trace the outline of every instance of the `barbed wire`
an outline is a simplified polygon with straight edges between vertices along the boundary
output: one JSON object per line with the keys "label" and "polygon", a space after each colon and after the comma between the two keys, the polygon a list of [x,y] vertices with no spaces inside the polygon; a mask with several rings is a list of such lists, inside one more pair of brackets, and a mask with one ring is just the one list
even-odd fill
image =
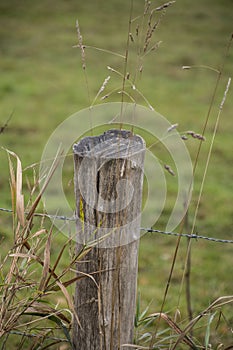
{"label": "barbed wire", "polygon": [[216,238],[214,237],[210,237],[202,235],[196,234],[180,233],[174,232],[164,231],[156,229],[145,228],[141,228],[141,230],[145,230],[148,233],[156,233],[173,236],[190,238],[193,239],[203,239],[209,241],[221,243],[233,243],[233,240],[223,239]]}
{"label": "barbed wire", "polygon": [[[170,236],[183,237],[189,238],[192,239],[197,239],[195,240],[201,239],[213,242],[222,243],[228,243],[232,244],[233,240],[225,239],[221,239],[213,237],[210,237],[198,234],[182,233],[175,232],[171,231],[165,231],[156,229],[148,228],[141,227],[140,230],[145,232],[146,233],[157,233]],[[44,213],[35,213],[32,215],[39,217],[45,217],[53,220],[72,221],[76,221],[77,217],[75,215],[71,217],[67,217],[63,215],[52,215]],[[0,211],[7,213],[13,213],[13,209],[0,208]],[[24,213],[27,214],[27,212]]]}

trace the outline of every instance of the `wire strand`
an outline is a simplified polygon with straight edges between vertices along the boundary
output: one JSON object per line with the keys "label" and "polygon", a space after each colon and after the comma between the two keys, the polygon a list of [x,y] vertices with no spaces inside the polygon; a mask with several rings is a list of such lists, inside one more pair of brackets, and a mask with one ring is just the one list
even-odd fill
{"label": "wire strand", "polygon": [[[157,233],[170,236],[180,237],[184,237],[199,240],[197,239],[201,239],[213,242],[222,243],[228,243],[232,244],[233,240],[225,239],[221,239],[214,237],[209,237],[204,235],[188,233],[181,233],[170,231],[165,231],[156,229],[148,228],[141,227],[140,230],[145,232],[146,233]],[[45,217],[54,220],[71,221],[75,221],[78,219],[75,215],[71,217],[69,217],[62,215],[53,215],[42,213],[34,213],[33,215],[36,217]],[[1,208],[0,207],[0,211],[7,213],[13,213],[13,209]],[[27,214],[27,212],[24,213]]]}

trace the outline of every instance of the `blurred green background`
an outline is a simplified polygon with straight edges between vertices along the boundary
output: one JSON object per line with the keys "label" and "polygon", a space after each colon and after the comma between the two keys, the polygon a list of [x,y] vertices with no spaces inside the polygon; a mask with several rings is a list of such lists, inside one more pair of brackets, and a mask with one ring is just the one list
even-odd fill
{"label": "blurred green background", "polygon": [[[0,4],[0,127],[4,125],[11,113],[12,117],[0,138],[0,145],[18,154],[21,159],[24,168],[39,161],[47,139],[56,127],[70,115],[90,105],[94,99],[105,78],[109,75],[108,65],[123,73],[123,60],[116,55],[93,49],[86,49],[86,72],[83,71],[80,50],[72,47],[78,43],[75,22],[78,18],[84,44],[116,52],[125,55],[130,7],[130,1],[120,0],[99,1],[51,0],[32,1],[2,0]],[[206,131],[206,140],[202,148],[195,176],[195,184],[189,219],[191,224],[218,111],[228,79],[233,74],[233,48],[230,47],[228,56],[224,58],[225,52],[233,31],[233,2],[229,0],[178,0],[168,8],[153,36],[153,43],[161,41],[160,47],[146,56],[143,63],[143,71],[137,82],[137,87],[155,109],[173,123],[179,123],[178,132],[193,130],[198,133],[202,131],[218,76],[217,71],[225,60],[224,67]],[[233,126],[232,120],[233,100],[233,90],[231,85],[221,116],[195,226],[197,232],[204,235],[232,239],[233,233],[232,225],[233,211],[232,154],[233,144],[232,140]],[[192,259],[192,299],[194,311],[198,312],[219,296],[232,293],[232,248],[230,244],[226,245],[198,240],[193,242]],[[176,238],[149,234],[141,239],[139,267],[139,287],[144,305],[152,300],[151,311],[159,311],[176,243]],[[178,305],[185,315],[184,289],[181,293],[181,306],[178,301],[181,279],[184,267],[186,241],[182,240],[165,309],[172,312]],[[0,207],[11,207],[8,165],[6,151],[0,148],[0,164],[1,168],[0,185]],[[11,219],[4,213],[0,213],[0,235],[5,238],[3,248],[11,243]],[[189,139],[186,144],[194,162],[199,144],[197,140]],[[144,1],[134,0],[133,17],[141,16],[144,8]],[[134,73],[136,60],[134,44],[130,42],[130,73]],[[122,84],[117,74],[113,76],[106,88],[106,93]],[[72,164],[64,181],[64,186],[68,185],[72,179]],[[169,215],[169,191],[168,194],[168,205],[160,221],[165,223]],[[168,175],[167,179],[172,198],[174,194],[172,179]],[[120,101],[119,95],[113,94],[106,102]],[[208,68],[181,69],[185,66],[208,66]],[[160,6],[162,1],[152,1],[152,6]],[[138,95],[137,103],[145,104],[144,100]],[[103,103],[99,98],[95,103]]]}

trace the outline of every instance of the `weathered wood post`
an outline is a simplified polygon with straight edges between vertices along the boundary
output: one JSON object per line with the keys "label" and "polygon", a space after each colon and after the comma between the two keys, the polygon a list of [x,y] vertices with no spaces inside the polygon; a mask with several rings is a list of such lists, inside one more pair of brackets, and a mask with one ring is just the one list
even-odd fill
{"label": "weathered wood post", "polygon": [[79,320],[74,322],[73,339],[74,350],[105,350],[130,349],[123,344],[133,343],[133,336],[136,296],[137,269],[138,263],[138,246],[140,231],[140,219],[143,177],[143,169],[145,150],[145,144],[142,138],[127,130],[110,130],[99,136],[93,137],[86,137],[73,146],[74,153],[76,210],[77,218],[77,248],[79,252],[85,246],[92,246],[91,250],[87,253],[83,259],[77,263],[78,274],[84,277],[77,281],[75,295],[75,307]]}

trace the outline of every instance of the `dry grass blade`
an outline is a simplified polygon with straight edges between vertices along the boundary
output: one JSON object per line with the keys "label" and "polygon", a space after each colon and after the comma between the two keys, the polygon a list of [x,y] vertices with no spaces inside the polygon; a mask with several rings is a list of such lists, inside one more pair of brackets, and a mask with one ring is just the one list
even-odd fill
{"label": "dry grass blade", "polygon": [[[65,281],[62,283],[65,288],[66,288],[75,282],[77,282],[79,280],[84,278],[86,276],[77,276],[67,281]],[[57,285],[58,286],[55,286],[52,285],[48,287],[47,290],[48,291],[56,291],[60,289],[61,288]]]}
{"label": "dry grass blade", "polygon": [[47,316],[55,315],[68,324],[70,324],[70,320],[60,311],[62,310],[57,310],[49,306],[39,302],[34,301],[25,311],[24,314],[33,314],[39,316]]}
{"label": "dry grass blade", "polygon": [[127,349],[130,348],[138,350],[151,350],[147,347],[138,345],[128,344],[124,344],[121,346],[124,350],[125,346]]}
{"label": "dry grass blade", "polygon": [[[61,249],[53,266],[46,282],[46,286],[48,286],[48,290],[57,290],[53,287],[52,289],[50,284],[49,286],[49,284],[50,280],[53,275],[54,277],[55,271],[61,260],[67,246],[72,240],[72,238],[71,238],[67,240],[65,244],[64,243]],[[77,258],[76,256],[73,260],[63,272],[63,273],[58,276],[57,278],[58,280],[62,278],[68,271],[70,271],[71,266],[76,262]],[[53,282],[52,284],[53,286],[55,282]],[[64,284],[63,282],[64,286],[66,286],[65,283]]]}
{"label": "dry grass blade", "polygon": [[74,309],[73,301],[68,292],[66,288],[62,282],[60,282],[57,278],[56,283],[57,285],[60,289],[65,297],[66,300],[69,307],[72,312]]}
{"label": "dry grass blade", "polygon": [[46,287],[46,283],[47,277],[49,273],[50,267],[50,260],[51,242],[52,228],[51,228],[48,236],[44,251],[44,262],[42,274],[39,286],[39,290],[43,292]]}
{"label": "dry grass blade", "polygon": [[42,229],[38,231],[30,237],[32,238],[32,239],[37,237],[43,234],[46,234],[47,232],[47,230],[46,229]]}
{"label": "dry grass blade", "polygon": [[81,327],[81,326],[78,316],[74,307],[73,301],[72,298],[64,285],[60,281],[56,281],[57,286],[58,285],[62,292],[65,297],[66,300],[69,308],[76,320],[80,327]]}
{"label": "dry grass blade", "polygon": [[38,261],[40,261],[38,257],[38,256],[32,254],[26,253],[22,253],[18,252],[20,253],[15,253],[9,254],[9,257],[13,257],[24,258],[32,259]]}
{"label": "dry grass blade", "polygon": [[28,220],[30,220],[32,217],[39,203],[44,192],[48,185],[50,180],[54,173],[58,165],[60,160],[60,156],[62,156],[62,151],[61,153],[59,149],[52,164],[46,179],[44,183],[40,192],[32,205],[30,210],[26,218]]}
{"label": "dry grass blade", "polygon": [[[97,283],[96,282],[96,281],[92,275],[98,274],[103,272],[110,271],[108,270],[99,270],[90,274],[89,274],[72,269],[69,270],[76,273],[79,273],[79,276],[77,276],[69,280],[62,282],[62,284],[65,288],[69,286],[75,282],[76,282],[81,279],[85,278],[89,278],[93,281],[97,288],[99,288]],[[50,291],[56,291],[60,289],[60,287],[58,286],[49,286],[47,290]],[[63,276],[59,276],[59,278]]]}
{"label": "dry grass blade", "polygon": [[13,165],[10,156],[8,152],[8,159],[10,175],[10,183],[11,197],[12,211],[12,215],[13,221],[12,219],[13,226],[13,230],[14,232],[15,224],[15,201],[16,187],[16,183],[14,171]]}
{"label": "dry grass blade", "polygon": [[13,156],[17,160],[17,164],[16,179],[15,177],[13,169],[13,165],[9,158],[10,173],[11,179],[11,185],[12,191],[15,191],[15,196],[13,194],[12,198],[14,198],[15,197],[16,201],[15,203],[16,207],[16,212],[21,226],[24,226],[25,222],[24,213],[24,197],[22,193],[22,167],[21,162],[19,158],[14,152],[7,150],[8,154],[9,154]]}
{"label": "dry grass blade", "polygon": [[[85,248],[74,257],[70,263],[56,279],[56,280],[60,280],[67,272],[75,272],[75,274],[79,273],[80,275],[79,271],[73,269],[72,267],[77,261],[82,259],[92,248]],[[53,285],[57,282],[56,281],[52,282],[49,286],[48,284],[58,264],[61,259],[65,249],[70,240],[68,240],[63,246],[53,267],[46,283],[47,287],[47,291],[55,291],[59,289],[60,287]],[[62,283],[64,287],[67,287],[72,284],[78,280],[83,278],[86,277],[86,273],[81,276],[77,276]],[[92,278],[91,275],[87,275],[87,276]],[[92,280],[95,282],[95,279]]]}

